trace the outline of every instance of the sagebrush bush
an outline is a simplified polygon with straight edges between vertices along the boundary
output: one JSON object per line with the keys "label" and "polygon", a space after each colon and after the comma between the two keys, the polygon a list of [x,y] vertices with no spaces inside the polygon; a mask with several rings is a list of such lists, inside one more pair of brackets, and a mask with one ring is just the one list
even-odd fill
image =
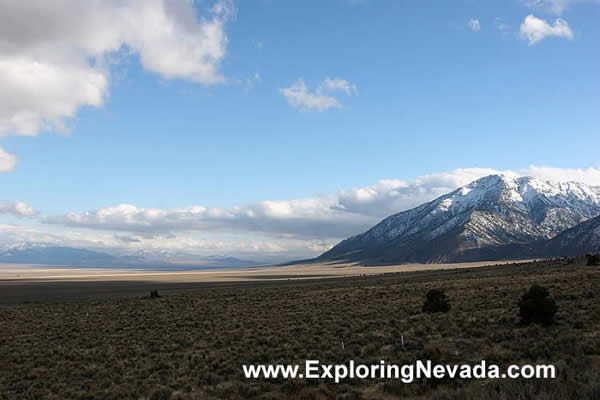
{"label": "sagebrush bush", "polygon": [[550,325],[554,323],[554,316],[558,308],[554,299],[549,297],[549,293],[547,288],[538,285],[534,285],[524,294],[518,304],[519,306],[519,314],[521,318],[521,322],[525,324],[534,323],[540,323],[546,326]]}
{"label": "sagebrush bush", "polygon": [[437,289],[430,289],[426,295],[426,299],[422,308],[422,312],[431,313],[435,313],[442,312],[447,313],[451,307],[448,298],[443,290]]}
{"label": "sagebrush bush", "polygon": [[595,266],[600,265],[600,254],[586,254],[587,264],[589,266]]}

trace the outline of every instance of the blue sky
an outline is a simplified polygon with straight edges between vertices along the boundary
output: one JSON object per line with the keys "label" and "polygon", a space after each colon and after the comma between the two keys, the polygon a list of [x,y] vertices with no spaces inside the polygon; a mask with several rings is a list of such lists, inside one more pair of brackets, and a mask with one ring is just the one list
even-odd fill
{"label": "blue sky", "polygon": [[[159,0],[142,3],[133,0],[126,11],[115,0],[97,1],[105,19],[70,1],[64,0],[50,5],[39,3],[37,13],[16,3],[2,6],[0,21],[31,17],[22,29],[0,28],[0,68],[14,73],[0,82],[1,104],[7,111],[0,113],[0,147],[10,160],[0,162],[3,205],[26,203],[35,212],[29,216],[7,211],[0,218],[7,242],[15,238],[133,250],[146,245],[154,247],[167,230],[180,245],[185,239],[222,243],[222,247],[207,247],[206,252],[246,254],[235,247],[241,242],[277,244],[281,250],[311,256],[349,233],[356,233],[383,215],[359,215],[360,221],[334,236],[299,234],[295,229],[255,228],[262,224],[204,226],[184,225],[143,233],[117,223],[132,216],[119,210],[110,224],[61,218],[72,212],[80,216],[125,203],[139,210],[155,209],[174,219],[171,211],[195,205],[223,211],[277,200],[287,207],[295,199],[329,199],[306,218],[304,204],[298,215],[293,207],[285,217],[308,224],[321,221],[315,214],[338,221],[326,211],[341,193],[375,187],[382,178],[419,186],[421,177],[432,175],[451,180],[404,204],[393,204],[405,208],[480,175],[481,168],[537,174],[544,179],[578,179],[600,186],[599,144],[600,62],[597,46],[600,35],[600,5],[597,1],[537,0],[419,2],[362,0],[302,1],[211,1],[181,2],[173,12]],[[18,75],[24,69],[16,61],[56,66],[55,76]],[[73,28],[41,36],[33,29],[45,19]],[[22,89],[39,77],[47,91]],[[164,14],[162,19],[134,18],[149,10]],[[124,243],[109,238],[128,234],[140,241]],[[54,96],[71,111],[51,110]],[[173,24],[176,34],[161,32],[166,23]],[[91,26],[77,22],[89,17],[97,21]],[[15,115],[34,116],[25,125]],[[187,57],[191,49],[199,58]],[[210,23],[211,33],[202,33]]]}

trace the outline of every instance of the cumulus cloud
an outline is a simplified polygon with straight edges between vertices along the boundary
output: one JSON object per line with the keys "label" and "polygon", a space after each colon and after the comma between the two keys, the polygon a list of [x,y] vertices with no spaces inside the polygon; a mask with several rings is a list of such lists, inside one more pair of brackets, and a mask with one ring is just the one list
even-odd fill
{"label": "cumulus cloud", "polygon": [[9,153],[7,153],[4,149],[0,147],[0,172],[8,172],[13,171],[15,167],[18,160],[17,156],[13,154]]}
{"label": "cumulus cloud", "polygon": [[106,94],[108,85],[107,77],[102,73],[86,66],[68,65],[60,65],[19,57],[13,57],[9,58],[0,56],[0,90],[5,94],[0,99],[0,133],[7,133],[14,132],[21,135],[36,135],[43,129],[65,131],[64,118],[74,117],[78,107],[85,105],[100,107]]}
{"label": "cumulus cloud", "polygon": [[358,94],[358,89],[355,85],[342,78],[326,78],[317,89],[315,92],[311,92],[306,85],[303,79],[299,79],[289,87],[280,89],[280,91],[285,97],[288,103],[293,107],[306,111],[326,111],[333,108],[342,108],[340,101],[331,95],[332,92],[341,91],[347,95]]}
{"label": "cumulus cloud", "polygon": [[226,53],[227,39],[225,24],[235,11],[230,0],[219,0],[201,17],[197,15],[193,2],[185,0],[136,0],[125,2],[118,0],[58,0],[50,2],[42,0],[21,1],[7,0],[0,3],[0,93],[0,134],[35,135],[44,130],[64,131],[68,120],[75,116],[77,109],[83,106],[101,107],[108,93],[109,77],[107,62],[115,52],[138,56],[143,67],[167,79],[183,79],[207,85],[222,83],[225,79],[218,68]]}
{"label": "cumulus cloud", "polygon": [[0,214],[9,214],[14,216],[21,217],[31,218],[36,217],[39,213],[27,204],[23,202],[0,202]]}
{"label": "cumulus cloud", "polygon": [[481,30],[480,22],[478,19],[472,18],[471,18],[468,23],[468,26],[472,31],[477,32]]}
{"label": "cumulus cloud", "polygon": [[44,220],[47,224],[133,233],[149,239],[156,236],[176,232],[229,232],[266,234],[273,237],[279,237],[319,239],[344,238],[361,232],[369,228],[386,216],[409,209],[440,196],[484,176],[500,173],[536,177],[546,180],[563,181],[580,181],[593,186],[600,185],[600,169],[566,169],[532,166],[518,171],[503,171],[481,168],[458,169],[447,172],[422,176],[412,180],[382,180],[372,185],[340,191],[334,195],[284,201],[264,201],[248,205],[228,208],[210,208],[198,206],[170,209],[139,208],[133,205],[124,204],[80,213],[71,213],[49,217]]}
{"label": "cumulus cloud", "polygon": [[571,39],[574,37],[573,33],[568,24],[565,20],[559,18],[555,20],[553,24],[551,24],[544,20],[536,17],[533,15],[528,15],[520,27],[520,34],[522,38],[528,40],[530,45],[533,45],[547,37],[553,36]]}

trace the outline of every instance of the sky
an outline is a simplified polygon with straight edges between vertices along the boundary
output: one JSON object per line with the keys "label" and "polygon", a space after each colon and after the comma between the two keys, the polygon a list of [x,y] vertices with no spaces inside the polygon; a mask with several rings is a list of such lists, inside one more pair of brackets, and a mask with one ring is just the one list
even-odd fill
{"label": "sky", "polygon": [[193,256],[226,255],[269,261],[315,256],[347,236],[361,233],[386,216],[418,205],[490,173],[505,172],[559,181],[574,180],[600,186],[599,132],[600,0],[409,1],[359,0],[298,1],[248,0],[89,0],[28,1],[4,0],[0,8],[0,247],[27,242],[91,248],[126,254],[141,252]]}

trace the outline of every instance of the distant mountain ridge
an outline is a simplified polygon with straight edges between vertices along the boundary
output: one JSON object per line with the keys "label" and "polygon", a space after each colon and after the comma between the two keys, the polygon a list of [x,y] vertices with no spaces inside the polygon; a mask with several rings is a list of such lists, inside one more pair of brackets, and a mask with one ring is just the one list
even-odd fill
{"label": "distant mountain ridge", "polygon": [[84,249],[60,246],[26,243],[21,243],[0,250],[0,263],[40,264],[49,265],[61,265],[72,266],[76,265],[87,266],[111,266],[121,264],[134,264],[142,262],[143,258],[132,256],[113,256],[106,253]]}
{"label": "distant mountain ridge", "polygon": [[418,207],[388,217],[365,233],[346,239],[317,258],[317,260],[341,260],[377,263],[416,262],[424,263],[443,262],[462,262],[527,257],[548,250],[542,243],[579,224],[600,215],[600,188],[574,182],[560,183],[545,181],[530,177],[515,177],[504,175],[492,175],[480,179]]}
{"label": "distant mountain ridge", "polygon": [[52,245],[51,244],[23,242],[0,248],[0,263],[11,264],[33,264],[78,267],[136,268],[149,269],[182,270],[193,269],[247,267],[260,264],[253,261],[239,259],[234,257],[218,256],[197,257],[193,259],[191,255],[186,255],[187,259],[181,263],[177,257],[182,255],[178,253],[170,253],[147,251],[138,252],[133,255],[113,255],[103,252],[86,249]]}

